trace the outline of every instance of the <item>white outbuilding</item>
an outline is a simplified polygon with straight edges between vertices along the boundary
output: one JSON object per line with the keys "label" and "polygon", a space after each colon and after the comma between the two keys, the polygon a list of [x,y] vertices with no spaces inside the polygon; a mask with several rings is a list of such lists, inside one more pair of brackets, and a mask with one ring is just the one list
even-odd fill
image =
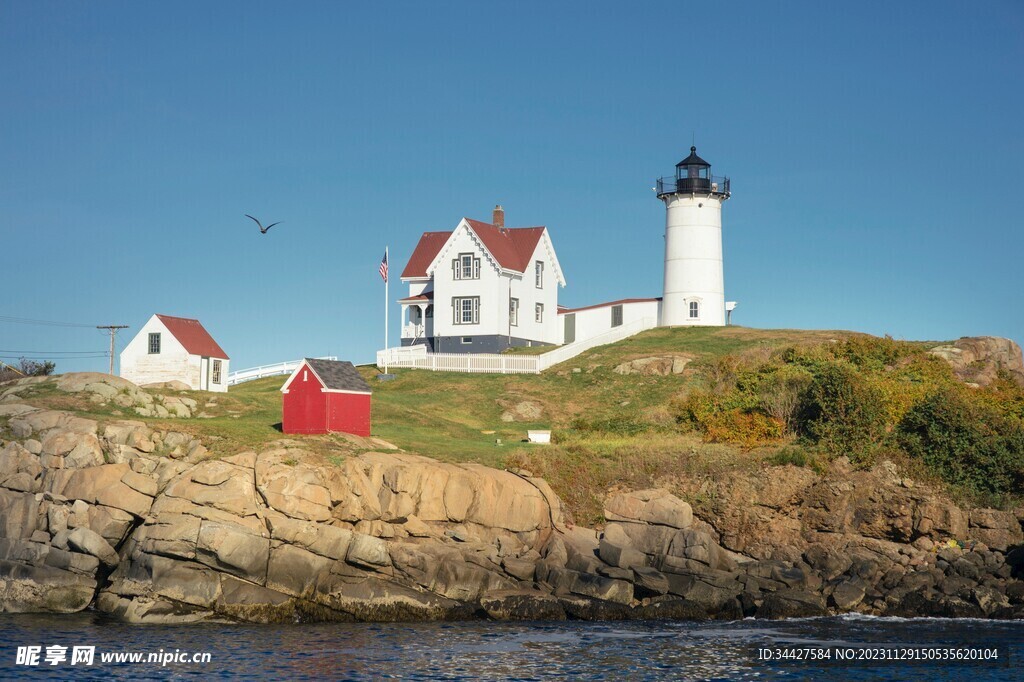
{"label": "white outbuilding", "polygon": [[120,376],[139,385],[177,381],[184,383],[194,390],[226,392],[229,367],[229,357],[198,320],[194,319],[154,314],[120,354]]}

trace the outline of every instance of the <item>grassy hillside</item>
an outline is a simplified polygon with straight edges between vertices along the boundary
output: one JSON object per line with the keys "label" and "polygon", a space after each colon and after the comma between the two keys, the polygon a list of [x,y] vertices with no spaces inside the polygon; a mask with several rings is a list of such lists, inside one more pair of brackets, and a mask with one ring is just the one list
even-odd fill
{"label": "grassy hillside", "polygon": [[[547,478],[583,523],[599,521],[602,500],[609,488],[660,485],[680,475],[710,481],[734,468],[747,469],[786,463],[816,467],[839,455],[865,467],[881,455],[900,462],[918,478],[945,482],[963,494],[1006,505],[1024,484],[1024,390],[1006,379],[984,389],[965,389],[945,362],[926,353],[936,342],[907,343],[841,331],[759,330],[731,327],[654,329],[618,343],[593,349],[540,375],[495,375],[396,370],[393,382],[376,382],[376,367],[360,368],[373,387],[373,433],[406,450],[449,461],[474,461],[493,466],[523,467]],[[283,437],[279,430],[282,377],[273,377],[233,387],[227,395],[196,394],[208,419],[146,421],[208,438],[215,453],[228,454]],[[41,386],[34,402],[79,410],[101,419],[119,415],[93,404],[72,404],[77,399]],[[374,446],[338,436],[291,436],[328,456]],[[623,374],[613,371],[625,362],[660,357],[662,371],[686,368],[675,374]],[[550,446],[524,443],[528,429],[552,429],[554,441]]]}

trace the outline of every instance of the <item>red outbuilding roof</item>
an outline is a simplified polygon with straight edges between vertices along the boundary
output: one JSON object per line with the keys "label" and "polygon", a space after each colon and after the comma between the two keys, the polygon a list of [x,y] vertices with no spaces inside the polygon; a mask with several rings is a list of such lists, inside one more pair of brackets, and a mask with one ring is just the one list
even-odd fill
{"label": "red outbuilding roof", "polygon": [[225,359],[230,358],[210,335],[198,320],[158,314],[156,316],[168,330],[184,347],[189,354]]}
{"label": "red outbuilding roof", "polygon": [[[525,272],[541,237],[546,228],[542,226],[535,227],[501,228],[495,225],[466,218],[466,222],[497,261],[502,268],[519,272]],[[401,276],[403,278],[428,277],[427,269],[448,240],[453,231],[445,232],[427,232],[423,234]]]}

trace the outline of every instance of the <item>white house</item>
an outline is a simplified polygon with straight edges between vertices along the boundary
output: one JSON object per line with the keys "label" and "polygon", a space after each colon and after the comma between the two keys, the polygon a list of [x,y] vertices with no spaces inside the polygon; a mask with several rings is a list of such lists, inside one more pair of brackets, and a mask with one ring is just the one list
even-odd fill
{"label": "white house", "polygon": [[183,382],[195,390],[226,392],[229,367],[229,358],[198,320],[155,314],[147,322],[120,354],[120,376],[139,385],[175,381]]}
{"label": "white house", "polygon": [[422,235],[401,276],[401,280],[409,285],[408,297],[398,300],[402,307],[402,346],[424,344],[431,352],[492,353],[514,346],[562,344],[563,332],[558,313],[558,288],[566,284],[547,227],[505,228],[503,208],[494,208],[492,224],[464,218],[450,232],[427,232]]}

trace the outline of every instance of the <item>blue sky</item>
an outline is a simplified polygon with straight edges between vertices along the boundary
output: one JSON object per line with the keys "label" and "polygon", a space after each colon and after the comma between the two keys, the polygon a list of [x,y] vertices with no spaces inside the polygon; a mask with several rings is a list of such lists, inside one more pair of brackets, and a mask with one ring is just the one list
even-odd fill
{"label": "blue sky", "polygon": [[[386,244],[397,276],[422,231],[450,229],[464,216],[487,220],[495,203],[504,205],[507,225],[548,225],[568,281],[559,302],[573,306],[632,296],[661,295],[664,209],[651,190],[655,177],[670,173],[695,139],[700,154],[734,182],[723,216],[727,299],[740,301],[733,321],[752,327],[841,328],[921,340],[991,333],[1024,341],[1021,196],[1024,183],[1024,4],[755,2],[373,3],[29,2],[0,2],[0,235],[4,253],[1,316],[77,323],[131,325],[120,348],[153,312],[199,318],[232,357],[234,369],[327,352],[366,363],[383,341],[383,287],[376,269]],[[97,329],[17,324],[0,320],[0,356],[104,351],[106,339]],[[62,371],[106,368],[105,359],[50,355]],[[261,236],[244,213],[283,223]],[[391,305],[392,344],[398,340],[399,306]],[[391,299],[403,293],[394,276]]]}

